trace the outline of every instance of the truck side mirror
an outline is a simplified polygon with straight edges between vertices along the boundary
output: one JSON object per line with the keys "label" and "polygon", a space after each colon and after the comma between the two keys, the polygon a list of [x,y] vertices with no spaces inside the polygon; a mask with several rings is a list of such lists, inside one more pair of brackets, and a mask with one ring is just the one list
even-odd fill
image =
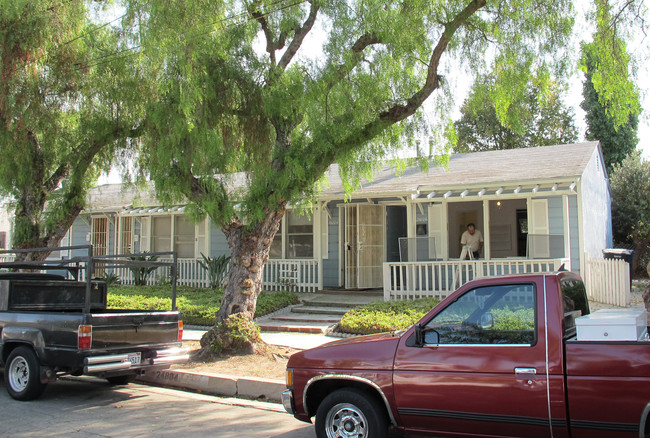
{"label": "truck side mirror", "polygon": [[422,324],[418,323],[416,323],[414,328],[415,330],[414,335],[415,333],[415,346],[420,347],[424,345],[423,333],[423,329]]}
{"label": "truck side mirror", "polygon": [[417,323],[414,328],[414,345],[418,347],[422,347],[426,344],[427,345],[435,345],[439,344],[439,336],[438,332],[432,329],[424,327],[419,323]]}

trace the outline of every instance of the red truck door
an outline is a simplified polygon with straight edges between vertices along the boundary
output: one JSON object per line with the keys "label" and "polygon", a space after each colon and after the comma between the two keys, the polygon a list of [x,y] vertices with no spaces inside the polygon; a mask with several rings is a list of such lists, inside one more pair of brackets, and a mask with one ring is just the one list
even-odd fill
{"label": "red truck door", "polygon": [[551,436],[546,369],[545,317],[536,310],[545,308],[537,304],[543,299],[543,285],[532,282],[519,284],[497,284],[473,288],[459,294],[457,298],[424,322],[422,334],[424,346],[415,345],[415,336],[405,336],[400,343],[395,360],[394,382],[396,405],[401,422],[407,429],[432,431],[443,434],[466,434],[528,437]]}

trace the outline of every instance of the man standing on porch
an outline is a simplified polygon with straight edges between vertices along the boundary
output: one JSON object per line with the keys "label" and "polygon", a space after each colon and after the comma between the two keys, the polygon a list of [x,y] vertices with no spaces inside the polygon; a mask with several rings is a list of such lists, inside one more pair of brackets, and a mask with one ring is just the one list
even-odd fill
{"label": "man standing on porch", "polygon": [[464,246],[468,246],[470,251],[471,251],[474,259],[478,259],[480,256],[480,252],[483,247],[484,240],[481,233],[478,229],[477,231],[474,223],[469,223],[467,226],[467,231],[464,232],[461,237],[461,255]]}

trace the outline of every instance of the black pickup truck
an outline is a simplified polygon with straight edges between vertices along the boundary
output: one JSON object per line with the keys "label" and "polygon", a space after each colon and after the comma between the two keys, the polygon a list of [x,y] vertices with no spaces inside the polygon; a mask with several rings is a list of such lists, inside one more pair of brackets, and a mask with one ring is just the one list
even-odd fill
{"label": "black pickup truck", "polygon": [[[138,375],[154,369],[167,368],[173,363],[187,360],[188,356],[181,346],[183,324],[179,313],[175,308],[175,262],[137,261],[122,259],[99,259],[89,255],[54,261],[32,262],[0,262],[0,268],[8,268],[15,272],[0,272],[0,365],[4,366],[4,383],[10,396],[18,400],[30,400],[39,397],[46,385],[62,375],[91,375],[105,378],[113,384],[126,384]],[[104,269],[134,265],[143,268],[167,266],[171,272],[174,286],[172,311],[148,311],[107,309],[107,287],[105,282],[90,279],[94,268],[102,265]],[[60,250],[86,250],[92,255],[91,246],[56,248]],[[80,272],[86,272],[86,280],[79,282]]]}

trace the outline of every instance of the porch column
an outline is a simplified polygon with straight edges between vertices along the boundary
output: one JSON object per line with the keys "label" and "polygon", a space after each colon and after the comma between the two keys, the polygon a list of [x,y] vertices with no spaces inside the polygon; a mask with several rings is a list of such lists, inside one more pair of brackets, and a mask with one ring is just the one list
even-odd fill
{"label": "porch column", "polygon": [[[416,205],[409,201],[406,203],[407,213],[407,234],[408,242],[415,242],[412,239],[416,238]],[[408,244],[408,250],[409,254],[408,255],[410,261],[416,260],[417,256],[417,249],[416,245]]]}
{"label": "porch column", "polygon": [[491,251],[490,236],[490,215],[489,200],[483,200],[483,218],[484,216],[483,230],[484,244],[483,251],[485,260],[489,260]]}
{"label": "porch column", "polygon": [[569,204],[569,200],[568,195],[562,195],[563,215],[564,237],[564,257],[569,260],[569,265],[565,267],[571,272],[571,240],[570,225]]}

